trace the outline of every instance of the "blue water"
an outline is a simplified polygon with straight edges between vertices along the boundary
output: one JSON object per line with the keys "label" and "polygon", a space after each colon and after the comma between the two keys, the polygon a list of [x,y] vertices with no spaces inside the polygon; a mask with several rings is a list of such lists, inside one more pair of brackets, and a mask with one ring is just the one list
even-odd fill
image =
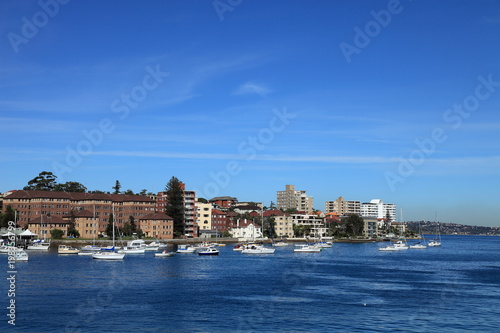
{"label": "blue water", "polygon": [[[37,332],[309,332],[500,332],[500,237],[462,236],[443,236],[443,247],[395,252],[380,252],[376,249],[384,243],[347,244],[338,243],[318,254],[293,254],[293,246],[276,249],[275,255],[251,256],[232,251],[232,246],[221,247],[219,257],[201,257],[195,254],[184,254],[169,258],[155,258],[152,253],[129,255],[122,261],[112,262],[94,260],[86,256],[30,252],[30,262],[16,263],[16,327],[7,324],[8,286],[2,282],[2,319],[0,331]],[[7,260],[5,254],[0,259],[3,281],[7,281]]]}

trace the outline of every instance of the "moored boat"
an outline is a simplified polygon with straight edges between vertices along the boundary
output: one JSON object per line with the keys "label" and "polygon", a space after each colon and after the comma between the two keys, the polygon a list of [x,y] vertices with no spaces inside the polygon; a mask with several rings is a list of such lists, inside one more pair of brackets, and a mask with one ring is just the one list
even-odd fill
{"label": "moored boat", "polygon": [[177,253],[194,253],[196,252],[196,248],[188,245],[178,245]]}
{"label": "moored boat", "polygon": [[240,252],[243,254],[274,254],[275,250],[274,248],[269,248],[265,247],[262,245],[251,245],[246,247]]}
{"label": "moored boat", "polygon": [[321,252],[322,249],[319,247],[314,245],[302,244],[297,244],[295,250],[294,248],[294,252],[299,253],[317,253]]}
{"label": "moored boat", "polygon": [[80,250],[74,247],[62,244],[58,246],[58,254],[77,254],[81,251]]}
{"label": "moored boat", "polygon": [[197,250],[199,256],[200,255],[206,256],[215,255],[219,255],[219,250],[214,247],[202,247]]}
{"label": "moored boat", "polygon": [[154,253],[154,256],[157,257],[171,257],[175,255],[175,252],[167,252],[165,249],[164,251],[156,253]]}

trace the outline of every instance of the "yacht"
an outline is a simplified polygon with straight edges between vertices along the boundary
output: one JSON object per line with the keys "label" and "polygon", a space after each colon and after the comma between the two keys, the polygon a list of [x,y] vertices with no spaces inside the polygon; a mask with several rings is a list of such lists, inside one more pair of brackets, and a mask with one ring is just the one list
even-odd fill
{"label": "yacht", "polygon": [[34,240],[31,244],[27,246],[27,250],[49,250],[50,246],[50,240],[36,239],[38,240]]}
{"label": "yacht", "polygon": [[382,248],[377,249],[380,251],[394,251],[407,250],[409,247],[406,242],[407,241],[401,240],[399,240],[392,243],[392,244]]}
{"label": "yacht", "polygon": [[77,254],[81,251],[80,250],[71,246],[65,245],[63,244],[58,246],[58,254]]}
{"label": "yacht", "polygon": [[251,245],[246,247],[240,252],[243,254],[274,254],[275,250],[276,249],[272,248],[265,247],[262,245]]}
{"label": "yacht", "polygon": [[219,251],[217,248],[213,247],[210,246],[210,247],[199,248],[197,251],[199,256],[219,255]]}
{"label": "yacht", "polygon": [[194,253],[196,252],[196,248],[188,245],[178,245],[177,253]]}
{"label": "yacht", "polygon": [[321,252],[322,248],[319,247],[314,245],[302,244],[297,244],[295,250],[294,248],[294,252],[299,253],[317,253]]}
{"label": "yacht", "polygon": [[18,247],[14,253],[14,260],[17,261],[28,261],[28,255],[23,249],[19,249]]}

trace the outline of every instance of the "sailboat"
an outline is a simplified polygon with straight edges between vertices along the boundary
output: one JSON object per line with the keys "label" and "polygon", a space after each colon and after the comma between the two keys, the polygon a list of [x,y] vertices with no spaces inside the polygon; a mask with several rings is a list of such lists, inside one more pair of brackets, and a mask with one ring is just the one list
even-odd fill
{"label": "sailboat", "polygon": [[437,220],[437,214],[436,212],[436,217],[435,219],[437,223],[437,237],[428,243],[428,246],[433,247],[437,247],[441,246],[441,238],[440,233],[439,222]]}
{"label": "sailboat", "polygon": [[[274,254],[276,249],[272,248],[265,247],[263,243],[261,244],[252,244],[244,247],[241,252],[243,254]],[[263,208],[261,208],[261,218],[262,230],[262,234],[263,236],[264,227]],[[271,229],[271,225],[269,225],[269,232],[272,239],[273,236],[273,230]],[[255,230],[254,232],[254,242],[255,240]],[[274,244],[274,239],[273,242]]]}
{"label": "sailboat", "polygon": [[426,249],[427,247],[427,245],[425,245],[425,238],[423,236],[420,223],[419,221],[419,234],[421,237],[423,241],[423,244],[422,242],[418,242],[409,246],[412,249]]}
{"label": "sailboat", "polygon": [[[113,250],[113,251],[100,251],[92,254],[92,258],[94,259],[109,260],[120,260],[124,258],[125,257],[125,253],[118,253]],[[113,210],[113,234],[112,238],[113,244],[113,248],[114,250],[115,244],[115,227],[114,223],[115,219],[114,212],[114,208]]]}

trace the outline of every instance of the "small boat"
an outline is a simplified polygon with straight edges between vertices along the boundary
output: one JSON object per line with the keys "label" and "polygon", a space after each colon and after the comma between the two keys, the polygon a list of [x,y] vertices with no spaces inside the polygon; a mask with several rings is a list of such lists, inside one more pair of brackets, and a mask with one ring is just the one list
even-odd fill
{"label": "small boat", "polygon": [[145,251],[157,251],[162,248],[165,248],[166,246],[166,245],[157,241],[154,241],[150,243],[145,245]]}
{"label": "small boat", "polygon": [[163,252],[155,253],[154,254],[155,257],[171,257],[175,255],[175,252],[167,252],[165,249]]}
{"label": "small boat", "polygon": [[394,251],[407,250],[409,247],[406,242],[402,240],[398,240],[398,241],[392,243],[392,244],[382,248],[377,249],[380,251]]}
{"label": "small boat", "polygon": [[101,249],[99,246],[93,245],[87,245],[81,248],[80,249],[80,253],[79,251],[78,255],[91,255],[94,253],[101,251]]}
{"label": "small boat", "polygon": [[245,247],[245,245],[243,244],[238,244],[233,247],[233,251],[242,251]]}
{"label": "small boat", "polygon": [[420,242],[417,243],[413,244],[409,246],[409,248],[414,249],[425,249],[428,247]]}
{"label": "small boat", "polygon": [[124,258],[125,257],[125,253],[120,253],[109,251],[98,251],[100,252],[93,253],[92,256],[93,259],[110,260],[120,260]]}
{"label": "small boat", "polygon": [[274,254],[275,250],[276,249],[264,247],[263,245],[251,245],[246,247],[240,252],[243,254]]}
{"label": "small boat", "polygon": [[50,240],[47,241],[42,239],[37,239],[39,240],[34,240],[31,244],[27,246],[27,250],[49,250],[50,246]]}
{"label": "small boat", "polygon": [[128,241],[126,246],[121,249],[117,251],[118,253],[135,254],[144,254],[146,249],[146,246],[144,240],[140,239],[129,241]]}
{"label": "small boat", "polygon": [[274,245],[272,246],[277,247],[284,247],[289,245],[289,243],[282,241],[278,241],[272,244]]}
{"label": "small boat", "polygon": [[28,261],[28,254],[22,249],[16,249],[13,256],[15,261]]}
{"label": "small boat", "polygon": [[321,248],[331,248],[333,245],[334,244],[330,241],[319,241],[321,242],[317,242],[316,245]]}
{"label": "small boat", "polygon": [[80,250],[74,247],[66,245],[59,245],[58,248],[58,254],[77,254],[81,251]]}
{"label": "small boat", "polygon": [[194,253],[196,252],[196,248],[188,245],[178,245],[177,253]]}
{"label": "small boat", "polygon": [[321,252],[322,248],[319,247],[314,245],[302,244],[297,244],[295,250],[294,248],[294,252],[301,253],[317,253]]}
{"label": "small boat", "polygon": [[206,256],[213,255],[219,255],[219,250],[214,247],[207,247],[203,248],[199,248],[198,251],[198,255],[202,255]]}

